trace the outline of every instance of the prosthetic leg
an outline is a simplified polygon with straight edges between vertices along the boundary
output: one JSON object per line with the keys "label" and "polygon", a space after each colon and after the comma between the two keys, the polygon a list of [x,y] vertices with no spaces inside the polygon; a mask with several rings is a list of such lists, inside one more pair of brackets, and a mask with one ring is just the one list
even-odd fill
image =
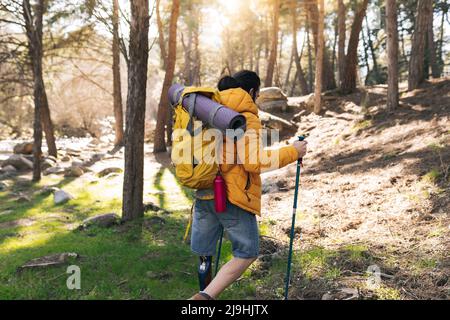
{"label": "prosthetic leg", "polygon": [[200,291],[202,291],[208,286],[212,279],[212,272],[211,268],[212,260],[212,256],[200,256],[200,261],[198,269],[198,276],[200,288]]}

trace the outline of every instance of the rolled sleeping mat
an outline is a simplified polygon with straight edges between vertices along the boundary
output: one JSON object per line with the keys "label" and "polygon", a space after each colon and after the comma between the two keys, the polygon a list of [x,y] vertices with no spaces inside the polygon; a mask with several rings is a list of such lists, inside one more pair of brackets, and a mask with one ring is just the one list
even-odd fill
{"label": "rolled sleeping mat", "polygon": [[[245,132],[246,126],[246,120],[244,116],[237,112],[212,100],[207,97],[200,94],[188,94],[184,96],[182,103],[183,107],[203,122],[208,124],[212,127],[220,130],[224,132],[228,129],[232,129],[234,130],[241,129]],[[179,84],[174,84],[169,89],[169,100],[172,106],[176,105],[185,87]]]}

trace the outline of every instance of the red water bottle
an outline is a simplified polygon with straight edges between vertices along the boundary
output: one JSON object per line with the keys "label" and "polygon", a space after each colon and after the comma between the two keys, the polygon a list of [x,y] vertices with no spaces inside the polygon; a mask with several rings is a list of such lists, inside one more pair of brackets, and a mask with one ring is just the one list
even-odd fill
{"label": "red water bottle", "polygon": [[215,209],[217,213],[220,213],[225,212],[226,208],[226,188],[225,181],[221,175],[217,174],[216,178],[214,180],[214,189]]}

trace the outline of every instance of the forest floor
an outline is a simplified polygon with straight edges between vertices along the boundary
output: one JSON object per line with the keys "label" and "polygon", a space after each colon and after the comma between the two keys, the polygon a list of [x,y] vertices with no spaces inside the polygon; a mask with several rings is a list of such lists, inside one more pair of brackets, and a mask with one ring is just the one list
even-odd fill
{"label": "forest floor", "polygon": [[[415,91],[401,94],[401,107],[392,115],[385,111],[386,86],[373,86],[349,96],[326,94],[324,115],[305,114],[300,118],[298,133],[308,134],[309,151],[305,158],[301,177],[290,299],[450,299],[450,293],[450,190],[449,186],[450,146],[450,80],[440,79],[427,84]],[[107,228],[75,229],[85,218],[99,214],[121,211],[122,173],[115,173],[100,178],[97,173],[106,168],[123,167],[123,150],[111,155],[106,152],[112,146],[106,141],[94,145],[89,139],[60,139],[58,145],[63,156],[69,147],[81,151],[73,160],[91,159],[95,154],[103,153],[80,178],[72,178],[49,174],[38,184],[30,183],[30,172],[3,179],[5,186],[0,192],[0,299],[185,299],[197,291],[196,266],[197,260],[182,241],[192,201],[192,193],[177,184],[167,155],[153,156],[150,143],[146,145],[144,201],[150,204],[143,220]],[[263,174],[264,188],[262,217],[259,221],[261,236],[261,256],[244,276],[223,293],[221,299],[282,299],[292,206],[296,165],[292,164],[280,170]],[[81,290],[67,290],[66,265],[18,271],[19,267],[31,259],[60,252],[76,252],[80,257],[69,262],[81,267]],[[75,197],[63,205],[54,205],[51,193],[43,192],[44,187],[60,187]],[[222,262],[231,257],[230,242],[225,240]],[[289,120],[299,111],[291,108],[290,112],[276,114]],[[6,149],[16,141],[0,141],[0,149]]]}

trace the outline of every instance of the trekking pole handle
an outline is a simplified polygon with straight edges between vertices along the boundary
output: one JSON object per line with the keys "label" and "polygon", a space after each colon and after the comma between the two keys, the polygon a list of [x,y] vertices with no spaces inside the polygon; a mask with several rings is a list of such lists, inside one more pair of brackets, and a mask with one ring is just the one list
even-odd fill
{"label": "trekking pole handle", "polygon": [[[306,136],[301,135],[299,136],[298,137],[298,141],[304,141],[305,137]],[[304,159],[300,158],[299,157],[298,162],[301,166],[302,164],[302,160]]]}

